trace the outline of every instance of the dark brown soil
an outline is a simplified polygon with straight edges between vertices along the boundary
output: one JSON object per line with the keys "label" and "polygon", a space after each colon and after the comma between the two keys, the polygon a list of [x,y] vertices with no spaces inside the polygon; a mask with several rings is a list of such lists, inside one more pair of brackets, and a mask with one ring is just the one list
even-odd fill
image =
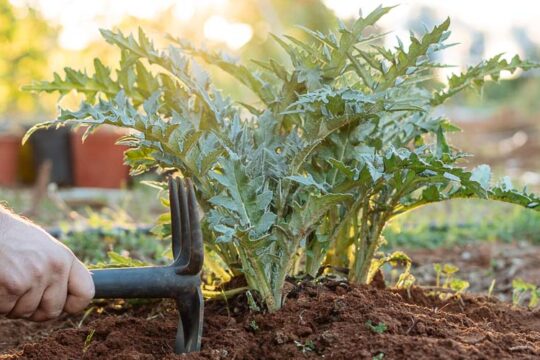
{"label": "dark brown soil", "polygon": [[[127,312],[104,310],[109,314],[94,315],[94,319],[79,328],[56,330],[45,339],[20,345],[15,350],[0,349],[0,359],[260,359],[294,359],[315,358],[338,359],[540,359],[540,312],[513,308],[507,304],[486,298],[465,296],[444,301],[435,296],[428,296],[420,288],[412,288],[409,292],[384,289],[374,286],[350,286],[344,282],[326,281],[322,284],[303,283],[293,287],[282,310],[273,314],[254,313],[249,311],[244,295],[231,300],[226,304],[212,301],[207,304],[202,352],[177,357],[170,352],[177,322],[177,317],[172,303],[165,302],[158,305],[133,307]],[[22,336],[5,332],[5,327],[14,324],[0,319],[1,339]],[[383,325],[378,333],[366,324]],[[85,341],[91,332],[95,333],[90,341]]]}

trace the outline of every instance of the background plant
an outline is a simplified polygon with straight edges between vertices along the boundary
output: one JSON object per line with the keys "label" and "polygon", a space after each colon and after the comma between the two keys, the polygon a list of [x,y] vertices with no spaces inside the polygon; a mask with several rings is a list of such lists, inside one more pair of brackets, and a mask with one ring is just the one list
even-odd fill
{"label": "background plant", "polygon": [[[282,289],[287,275],[302,272],[316,275],[322,263],[331,267],[348,267],[350,281],[367,282],[375,253],[382,240],[381,234],[389,219],[425,204],[456,198],[489,198],[518,204],[538,210],[540,201],[532,194],[515,190],[507,178],[493,186],[489,167],[483,165],[469,172],[458,164],[466,155],[451,147],[446,140],[445,133],[459,130],[433,110],[448,98],[469,87],[480,88],[487,79],[497,80],[502,70],[530,69],[536,65],[514,57],[510,62],[498,56],[469,68],[462,74],[453,76],[443,86],[434,80],[434,68],[443,67],[434,60],[436,53],[447,47],[449,19],[418,37],[411,35],[408,48],[400,42],[396,48],[388,49],[380,45],[384,35],[365,32],[391,9],[380,7],[365,17],[361,17],[349,27],[341,23],[337,30],[324,33],[303,29],[312,40],[305,42],[289,36],[274,39],[288,55],[290,64],[270,60],[254,61],[255,68],[247,67],[222,54],[197,48],[183,40],[171,39],[172,45],[163,50],[156,49],[141,29],[137,38],[117,32],[101,31],[106,41],[120,48],[121,60],[115,76],[96,58],[94,75],[66,68],[65,78],[55,73],[53,81],[34,83],[27,89],[65,94],[75,89],[87,97],[78,110],[61,109],[58,119],[34,128],[71,123],[89,126],[89,133],[103,123],[134,129],[133,134],[121,140],[132,147],[125,155],[135,175],[156,167],[165,170],[174,169],[194,179],[201,205],[206,214],[204,225],[207,249],[218,255],[231,274],[244,274],[250,288],[258,291],[271,312],[282,305]],[[234,103],[214,87],[199,61],[218,66],[252,91],[260,100],[250,103]],[[165,225],[168,220],[164,215],[160,220]]]}
{"label": "background plant", "polygon": [[539,299],[540,291],[535,284],[529,283],[519,278],[517,278],[512,281],[512,302],[514,306],[522,305],[523,298],[528,298],[528,308],[535,308],[538,304]]}

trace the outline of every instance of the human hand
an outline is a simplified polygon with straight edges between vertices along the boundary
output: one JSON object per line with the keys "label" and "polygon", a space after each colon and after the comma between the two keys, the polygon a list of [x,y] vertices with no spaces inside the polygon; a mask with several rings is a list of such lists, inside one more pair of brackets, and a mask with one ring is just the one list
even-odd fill
{"label": "human hand", "polygon": [[45,321],[58,317],[62,312],[75,313],[83,310],[94,296],[94,286],[90,273],[86,268],[65,245],[56,240],[37,226],[12,214],[0,207],[0,315],[5,315],[10,318],[24,318],[35,321]]}

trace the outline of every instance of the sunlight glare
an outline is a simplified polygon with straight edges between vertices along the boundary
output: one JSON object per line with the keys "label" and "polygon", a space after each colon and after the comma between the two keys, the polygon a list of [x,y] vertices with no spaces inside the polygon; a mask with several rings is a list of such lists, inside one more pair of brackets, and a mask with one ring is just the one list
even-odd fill
{"label": "sunlight glare", "polygon": [[240,48],[250,41],[253,35],[253,31],[250,25],[243,23],[232,23],[221,16],[216,15],[209,18],[204,25],[204,34],[207,39],[224,43],[231,49],[235,50]]}
{"label": "sunlight glare", "polygon": [[128,15],[142,19],[151,19],[159,15],[159,13],[165,10],[170,6],[174,5],[175,1],[167,0],[162,0],[155,3],[151,1],[145,0],[130,0],[130,6],[125,9]]}
{"label": "sunlight glare", "polygon": [[178,3],[174,6],[174,10],[173,13],[176,19],[180,20],[181,21],[187,21],[191,19],[195,14],[196,10],[196,6],[195,1],[191,0],[187,0],[180,3]]}
{"label": "sunlight glare", "polygon": [[[172,0],[117,0],[113,1],[107,0],[77,1],[69,0],[36,0],[31,2],[35,8],[40,11],[47,20],[60,24],[59,45],[63,48],[70,50],[80,50],[86,48],[89,43],[100,38],[99,28],[110,28],[118,24],[127,16],[143,19],[150,19],[155,18],[164,11],[171,9],[176,19],[186,22],[192,20],[199,10],[205,11],[209,10],[214,14],[222,12],[230,0],[184,0],[180,1]],[[244,24],[229,24],[228,28],[233,34],[226,43],[233,48],[238,48],[244,45],[252,36],[252,28],[246,29]],[[28,0],[9,0],[14,6],[25,7]]]}
{"label": "sunlight glare", "polygon": [[323,3],[334,12],[336,16],[345,19],[357,16],[359,14],[359,10],[362,6],[362,1],[352,0],[353,1],[333,0],[323,0]]}

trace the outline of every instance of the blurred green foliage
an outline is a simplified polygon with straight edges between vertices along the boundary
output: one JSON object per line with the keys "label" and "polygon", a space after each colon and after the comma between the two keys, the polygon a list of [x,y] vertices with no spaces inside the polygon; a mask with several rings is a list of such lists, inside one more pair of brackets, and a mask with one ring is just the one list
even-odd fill
{"label": "blurred green foliage", "polygon": [[168,242],[163,241],[148,233],[134,230],[129,230],[114,228],[109,229],[90,229],[61,236],[60,240],[74,252],[79,259],[88,264],[107,262],[115,259],[109,254],[118,254],[129,259],[134,259],[148,263],[152,263],[165,264],[168,260],[167,253],[169,246]]}
{"label": "blurred green foliage", "polygon": [[520,207],[501,203],[490,203],[480,200],[469,200],[461,199],[438,204],[432,204],[395,218],[387,227],[384,232],[384,236],[387,241],[386,248],[428,248],[447,247],[479,241],[501,241],[505,242],[520,241],[529,241],[540,245],[540,235],[538,228],[540,221],[540,214]]}
{"label": "blurred green foliage", "polygon": [[38,77],[42,77],[50,71],[48,60],[51,53],[56,47],[56,30],[49,25],[35,10],[18,8],[13,7],[8,0],[0,0],[0,117],[10,120],[27,117],[41,111],[41,104],[35,95],[20,91],[21,86]]}
{"label": "blurred green foliage", "polygon": [[85,214],[74,222],[62,222],[60,228],[62,233],[58,238],[67,246],[72,249],[79,258],[86,263],[107,262],[115,259],[114,254],[138,261],[159,263],[164,264],[168,259],[169,243],[150,234],[150,227],[141,226],[139,222],[133,219],[126,211],[119,209],[104,208],[98,211],[86,208]]}
{"label": "blurred green foliage", "polygon": [[486,85],[482,92],[482,96],[479,97],[474,94],[465,94],[461,99],[457,99],[456,104],[471,107],[494,108],[509,107],[517,110],[521,113],[529,115],[534,115],[540,113],[540,103],[538,100],[540,96],[540,79],[536,76],[523,76],[513,79],[501,80],[498,85],[490,84]]}

